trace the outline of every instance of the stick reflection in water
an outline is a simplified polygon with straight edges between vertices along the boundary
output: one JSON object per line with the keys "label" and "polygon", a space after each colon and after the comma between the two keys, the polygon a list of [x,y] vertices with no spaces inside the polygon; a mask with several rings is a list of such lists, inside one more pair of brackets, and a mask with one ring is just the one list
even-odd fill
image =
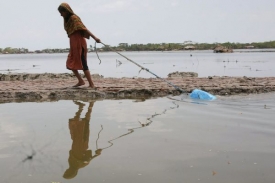
{"label": "stick reflection in water", "polygon": [[113,142],[118,139],[126,136],[134,132],[135,130],[149,126],[154,122],[151,120],[157,116],[165,114],[169,110],[175,109],[179,107],[175,102],[172,102],[175,106],[169,108],[160,113],[156,113],[147,118],[145,123],[141,123],[143,122],[138,121],[138,127],[128,129],[128,132],[119,136],[108,141],[109,145],[103,148],[98,148],[98,142],[100,138],[100,134],[104,129],[101,124],[101,129],[98,133],[98,137],[96,141],[96,146],[95,155],[92,155],[92,150],[89,150],[89,138],[90,132],[89,125],[91,117],[92,109],[95,101],[89,102],[89,106],[84,118],[81,118],[81,114],[85,105],[83,102],[78,101],[74,101],[75,104],[78,105],[78,110],[73,118],[69,119],[69,126],[72,142],[72,146],[69,152],[69,157],[68,159],[69,167],[64,173],[63,177],[66,179],[72,179],[77,176],[79,169],[86,167],[91,161],[93,159],[100,155],[101,155],[102,150],[107,149],[113,146],[114,144]]}

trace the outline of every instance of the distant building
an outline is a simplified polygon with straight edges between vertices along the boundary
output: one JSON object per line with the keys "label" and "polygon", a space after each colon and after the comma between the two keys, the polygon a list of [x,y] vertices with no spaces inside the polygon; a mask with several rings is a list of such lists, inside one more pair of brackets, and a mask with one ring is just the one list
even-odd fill
{"label": "distant building", "polygon": [[184,49],[187,50],[195,50],[195,46],[188,45],[190,46],[185,46]]}
{"label": "distant building", "polygon": [[119,43],[119,47],[128,47],[128,43]]}
{"label": "distant building", "polygon": [[194,43],[190,40],[186,41],[184,41],[183,44],[185,45],[189,44],[193,44]]}
{"label": "distant building", "polygon": [[248,45],[244,47],[247,49],[251,49],[256,48],[252,45]]}
{"label": "distant building", "polygon": [[42,53],[42,51],[40,50],[35,50],[35,53]]}
{"label": "distant building", "polygon": [[231,49],[220,45],[214,48],[214,53],[231,53],[234,51]]}

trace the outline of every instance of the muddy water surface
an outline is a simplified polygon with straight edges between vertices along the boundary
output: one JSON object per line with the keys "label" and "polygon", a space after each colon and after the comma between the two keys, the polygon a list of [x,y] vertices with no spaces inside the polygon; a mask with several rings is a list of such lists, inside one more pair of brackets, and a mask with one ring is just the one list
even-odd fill
{"label": "muddy water surface", "polygon": [[228,97],[220,97],[215,101],[210,102],[194,101],[187,99],[180,101],[181,97],[176,97],[172,100],[167,98],[127,100],[79,101],[65,101],[34,103],[14,103],[0,104],[0,183],[33,183],[42,182],[48,183],[57,182],[61,183],[72,182],[80,183],[101,182],[110,182],[114,183],[127,182],[135,183],[146,182],[159,183],[176,182],[185,182],[224,183],[241,182],[245,183],[258,182],[270,183],[275,181],[274,171],[275,167],[274,155],[275,151],[275,126],[274,122],[275,114],[275,93],[270,94]]}
{"label": "muddy water surface", "polygon": [[[122,54],[161,77],[166,77],[169,73],[178,71],[183,72],[197,72],[199,77],[216,76],[231,76],[264,77],[269,77],[274,76],[275,58],[274,49],[267,50],[234,50],[234,53],[229,53],[219,54],[215,53],[211,50],[201,51],[178,51],[156,52],[122,52]],[[66,69],[65,63],[68,54],[64,53],[62,54],[22,54],[0,55],[0,73],[46,73],[71,73],[71,71]],[[95,53],[88,53],[88,63],[91,73],[93,74],[97,73],[106,77],[114,77],[118,78],[125,77],[142,77],[147,78],[154,77],[153,75],[145,71],[139,72],[140,68],[117,54],[112,52],[100,52],[99,55],[102,62],[99,66],[99,61]],[[274,51],[272,52],[261,52],[263,51]]]}

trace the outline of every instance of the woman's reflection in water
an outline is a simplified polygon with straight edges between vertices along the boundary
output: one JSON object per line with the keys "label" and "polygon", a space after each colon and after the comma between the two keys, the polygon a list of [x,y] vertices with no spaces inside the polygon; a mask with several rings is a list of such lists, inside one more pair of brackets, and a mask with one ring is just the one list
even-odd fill
{"label": "woman's reflection in water", "polygon": [[89,138],[89,124],[91,116],[92,109],[95,101],[91,102],[89,102],[89,106],[85,116],[84,118],[80,118],[85,104],[77,101],[74,101],[75,104],[79,106],[78,110],[75,115],[73,119],[69,119],[69,126],[72,142],[72,146],[70,151],[69,152],[69,157],[68,159],[69,167],[65,172],[63,176],[66,179],[70,179],[74,178],[77,174],[79,169],[84,167],[88,165],[92,159],[100,155],[102,150],[101,149],[97,149],[94,156],[92,156],[92,150],[88,150]]}

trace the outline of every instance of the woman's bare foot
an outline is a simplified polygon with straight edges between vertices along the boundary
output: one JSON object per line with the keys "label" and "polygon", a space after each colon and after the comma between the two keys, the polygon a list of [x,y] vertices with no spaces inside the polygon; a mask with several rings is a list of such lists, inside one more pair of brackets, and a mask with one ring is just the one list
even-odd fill
{"label": "woman's bare foot", "polygon": [[84,83],[86,82],[78,82],[77,84],[72,87],[78,87],[86,84]]}
{"label": "woman's bare foot", "polygon": [[88,89],[89,88],[91,89],[98,90],[96,89],[98,88],[93,85],[89,85]]}

